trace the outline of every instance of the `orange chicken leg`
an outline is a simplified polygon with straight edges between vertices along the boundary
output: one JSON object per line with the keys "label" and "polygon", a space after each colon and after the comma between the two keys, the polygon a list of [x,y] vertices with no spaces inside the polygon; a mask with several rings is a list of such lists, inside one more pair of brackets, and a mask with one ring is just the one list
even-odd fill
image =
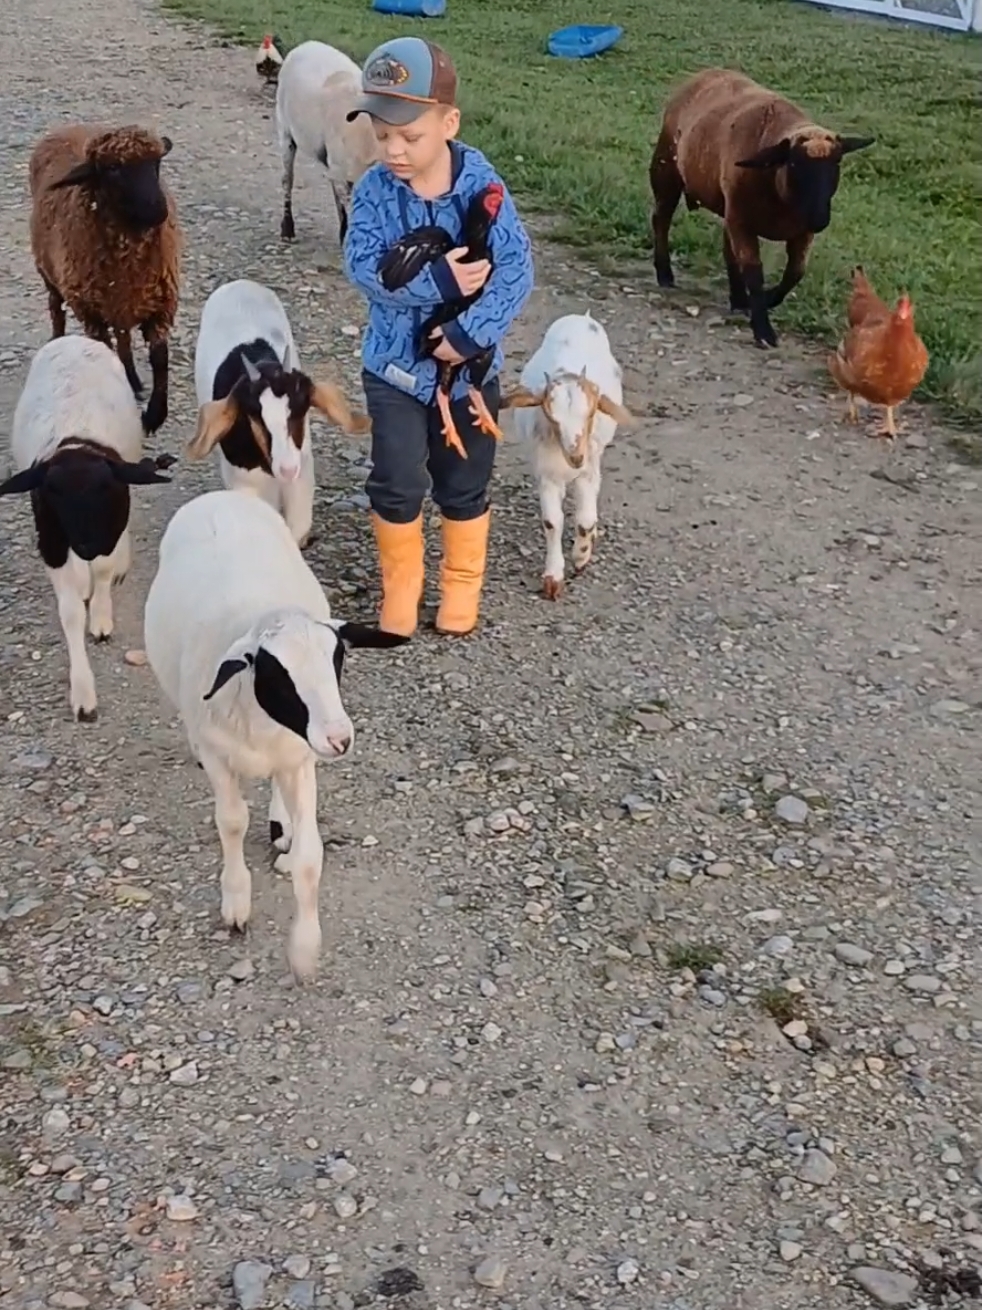
{"label": "orange chicken leg", "polygon": [[443,420],[442,432],[446,439],[448,446],[456,450],[462,459],[468,459],[467,454],[451,414],[449,395],[438,387],[436,395],[438,409]]}
{"label": "orange chicken leg", "polygon": [[478,427],[482,432],[500,441],[503,437],[503,433],[488,409],[481,392],[475,387],[468,387],[468,395],[471,401],[470,413],[475,418]]}

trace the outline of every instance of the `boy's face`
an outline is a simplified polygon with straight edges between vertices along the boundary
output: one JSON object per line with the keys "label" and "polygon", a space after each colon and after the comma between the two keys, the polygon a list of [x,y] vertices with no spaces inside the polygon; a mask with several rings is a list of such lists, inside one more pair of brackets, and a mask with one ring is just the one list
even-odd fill
{"label": "boy's face", "polygon": [[426,175],[441,158],[448,142],[456,136],[460,126],[460,114],[457,108],[437,105],[428,109],[410,124],[398,127],[373,118],[372,123],[379,146],[381,159],[394,175],[407,182]]}

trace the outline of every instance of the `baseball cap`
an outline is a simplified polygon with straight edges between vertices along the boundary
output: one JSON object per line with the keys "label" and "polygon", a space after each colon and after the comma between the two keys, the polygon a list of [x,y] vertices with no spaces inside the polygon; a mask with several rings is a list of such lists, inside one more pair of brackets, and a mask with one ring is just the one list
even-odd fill
{"label": "baseball cap", "polygon": [[381,44],[366,59],[362,73],[362,95],[346,116],[349,123],[362,112],[394,126],[406,126],[435,104],[453,106],[456,100],[457,77],[451,58],[442,48],[420,37],[411,36],[392,39]]}

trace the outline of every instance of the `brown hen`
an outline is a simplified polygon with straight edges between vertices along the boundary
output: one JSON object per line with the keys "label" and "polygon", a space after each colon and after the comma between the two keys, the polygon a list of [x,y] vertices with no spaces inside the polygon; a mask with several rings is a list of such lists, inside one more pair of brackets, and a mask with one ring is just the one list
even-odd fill
{"label": "brown hen", "polygon": [[924,377],[929,361],[928,351],[915,331],[913,309],[910,298],[905,294],[900,297],[896,309],[891,310],[876,293],[861,267],[857,266],[853,273],[853,289],[848,309],[849,330],[835,352],[828,357],[829,372],[837,384],[849,394],[847,420],[858,423],[856,396],[885,408],[885,426],[873,435],[891,438],[897,437],[894,409],[908,398]]}

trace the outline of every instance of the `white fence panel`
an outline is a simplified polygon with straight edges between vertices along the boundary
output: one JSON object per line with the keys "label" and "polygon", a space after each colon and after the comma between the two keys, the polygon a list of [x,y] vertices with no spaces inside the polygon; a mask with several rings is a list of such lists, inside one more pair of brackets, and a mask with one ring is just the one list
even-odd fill
{"label": "white fence panel", "polygon": [[807,0],[807,2],[823,6],[873,14],[962,32],[982,30],[982,0]]}

